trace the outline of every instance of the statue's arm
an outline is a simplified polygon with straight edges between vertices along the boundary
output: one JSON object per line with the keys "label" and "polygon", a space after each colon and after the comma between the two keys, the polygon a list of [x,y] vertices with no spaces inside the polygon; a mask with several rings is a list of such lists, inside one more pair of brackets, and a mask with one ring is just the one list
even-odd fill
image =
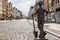
{"label": "statue's arm", "polygon": [[44,9],[44,11],[46,14],[47,16],[49,12],[50,14],[50,12]]}

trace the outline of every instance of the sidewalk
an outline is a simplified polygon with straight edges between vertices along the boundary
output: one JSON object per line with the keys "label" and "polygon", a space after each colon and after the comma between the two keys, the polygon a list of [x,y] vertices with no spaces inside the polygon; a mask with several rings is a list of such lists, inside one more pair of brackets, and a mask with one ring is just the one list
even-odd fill
{"label": "sidewalk", "polygon": [[[54,23],[45,23],[44,26],[45,28],[49,28],[60,31],[60,24]],[[31,20],[28,21],[33,25],[33,21]],[[37,23],[38,22],[34,21],[35,23],[36,28],[37,27]]]}
{"label": "sidewalk", "polygon": [[58,38],[60,38],[60,24],[52,23],[48,23],[44,25],[49,25],[49,27],[46,27],[44,30]]}
{"label": "sidewalk", "polygon": [[[45,26],[47,25],[46,29],[47,28],[48,28],[56,30],[60,31],[60,24],[54,23],[46,23]],[[48,27],[48,26],[49,26],[50,27]]]}
{"label": "sidewalk", "polygon": [[[44,30],[54,35],[59,38],[60,38],[60,24],[54,23],[45,23],[44,26]],[[33,23],[32,20],[30,20],[28,21],[32,24]],[[37,28],[37,22],[35,20],[35,25]]]}
{"label": "sidewalk", "polygon": [[18,21],[15,19],[11,20],[0,20],[0,24],[1,23],[13,22]]}
{"label": "sidewalk", "polygon": [[0,24],[1,23],[9,22],[11,20],[0,20]]}

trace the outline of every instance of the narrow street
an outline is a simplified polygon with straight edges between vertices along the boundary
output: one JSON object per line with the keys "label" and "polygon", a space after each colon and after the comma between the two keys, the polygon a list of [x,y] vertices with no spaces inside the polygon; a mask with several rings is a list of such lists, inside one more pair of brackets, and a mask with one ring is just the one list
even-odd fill
{"label": "narrow street", "polygon": [[0,40],[47,40],[45,39],[50,40],[60,40],[60,0],[0,0]]}

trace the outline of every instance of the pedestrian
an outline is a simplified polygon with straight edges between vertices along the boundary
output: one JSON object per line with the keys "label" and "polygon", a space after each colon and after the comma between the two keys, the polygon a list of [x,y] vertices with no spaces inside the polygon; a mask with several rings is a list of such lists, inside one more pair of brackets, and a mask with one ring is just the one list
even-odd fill
{"label": "pedestrian", "polygon": [[[46,12],[46,16],[48,14],[48,10],[47,12],[46,10],[42,8],[43,3],[44,5],[43,1],[41,1],[36,5],[39,5],[39,7],[36,11],[35,14],[31,14],[34,15],[36,15],[37,13],[38,18],[37,16],[38,20],[38,27],[40,31],[40,35],[39,38],[44,38],[44,37],[46,34],[43,29],[44,23],[44,17],[45,17],[44,13]],[[45,34],[45,35],[44,36],[44,34]]]}

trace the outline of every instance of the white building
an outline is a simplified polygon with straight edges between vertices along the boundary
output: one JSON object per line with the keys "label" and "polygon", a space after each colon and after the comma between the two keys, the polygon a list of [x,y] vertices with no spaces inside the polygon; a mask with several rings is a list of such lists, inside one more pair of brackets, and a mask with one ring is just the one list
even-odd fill
{"label": "white building", "polygon": [[23,18],[22,17],[22,12],[19,10],[17,10],[16,18],[17,17],[19,19]]}
{"label": "white building", "polygon": [[16,8],[15,7],[13,8],[14,12],[14,17],[15,19],[19,19],[22,18],[22,12]]}
{"label": "white building", "polygon": [[33,5],[30,9],[28,16],[30,18],[33,16],[31,15],[35,13],[35,7]]}
{"label": "white building", "polygon": [[[32,9],[31,7],[28,15],[29,20],[30,19],[32,19],[32,14],[35,14],[36,10],[35,11],[35,7],[34,5]],[[37,15],[35,15],[34,18],[37,22]]]}
{"label": "white building", "polygon": [[14,18],[16,18],[17,8],[14,7],[13,9],[14,13]]}

